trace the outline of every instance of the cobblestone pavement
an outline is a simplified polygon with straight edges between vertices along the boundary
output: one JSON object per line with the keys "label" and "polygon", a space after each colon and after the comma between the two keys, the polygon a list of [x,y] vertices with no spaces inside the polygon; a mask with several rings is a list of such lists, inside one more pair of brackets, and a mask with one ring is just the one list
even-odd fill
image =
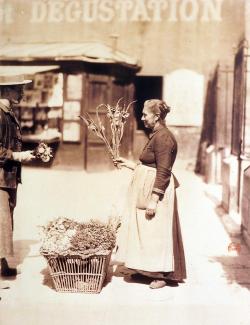
{"label": "cobblestone pavement", "polygon": [[[100,294],[58,293],[53,288],[45,260],[39,254],[39,226],[56,216],[65,216],[82,220],[90,218],[106,219],[110,215],[120,215],[130,175],[129,171],[124,170],[90,174],[83,171],[58,170],[25,167],[23,173],[23,185],[19,186],[18,203],[15,213],[15,230],[14,234],[15,256],[10,262],[22,271],[15,279],[1,279],[1,286],[10,289],[0,289],[0,325],[43,325],[47,322],[53,325],[76,324],[99,325],[142,325],[187,325],[219,325],[224,324],[250,325],[250,253],[239,237],[230,237],[223,224],[223,219],[215,201],[211,200],[211,195],[206,195],[207,185],[192,172],[192,167],[181,161],[174,172],[182,185],[178,190],[179,208],[187,262],[188,279],[177,287],[167,287],[157,290],[151,290],[147,285],[132,282],[129,275],[129,270],[111,265],[107,281]],[[230,243],[234,243],[238,250],[229,250]]]}

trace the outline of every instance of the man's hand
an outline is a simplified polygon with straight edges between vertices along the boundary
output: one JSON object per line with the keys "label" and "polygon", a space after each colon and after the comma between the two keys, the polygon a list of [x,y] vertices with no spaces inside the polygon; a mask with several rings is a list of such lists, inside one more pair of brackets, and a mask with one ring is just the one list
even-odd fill
{"label": "man's hand", "polygon": [[14,152],[12,154],[13,158],[15,161],[24,162],[28,162],[34,159],[35,157],[35,156],[31,150],[26,150],[28,151]]}

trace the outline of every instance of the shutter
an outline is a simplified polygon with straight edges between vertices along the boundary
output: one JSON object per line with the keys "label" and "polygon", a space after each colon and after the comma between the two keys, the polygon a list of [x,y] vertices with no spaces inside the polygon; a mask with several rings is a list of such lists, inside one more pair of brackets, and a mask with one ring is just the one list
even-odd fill
{"label": "shutter", "polygon": [[245,41],[241,42],[241,43],[235,56],[234,69],[234,78],[233,101],[232,124],[232,146],[231,150],[232,154],[239,156],[243,153],[244,149],[243,138],[244,140],[245,123],[244,119],[245,115],[246,91],[246,82],[247,60],[247,46]]}
{"label": "shutter", "polygon": [[216,146],[217,150],[224,148],[230,148],[231,146],[232,119],[233,92],[233,68],[226,66],[217,66],[217,76],[216,99]]}

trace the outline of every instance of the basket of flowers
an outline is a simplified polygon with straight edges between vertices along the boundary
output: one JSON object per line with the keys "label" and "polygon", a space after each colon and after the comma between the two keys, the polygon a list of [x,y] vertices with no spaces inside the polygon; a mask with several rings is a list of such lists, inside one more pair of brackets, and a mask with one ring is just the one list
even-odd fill
{"label": "basket of flowers", "polygon": [[42,227],[42,242],[40,252],[47,261],[50,272],[56,291],[63,292],[73,292],[98,293],[102,290],[103,283],[106,277],[112,251],[115,245],[118,223],[111,219],[106,223],[93,220],[84,223],[80,223],[64,217],[59,217]]}

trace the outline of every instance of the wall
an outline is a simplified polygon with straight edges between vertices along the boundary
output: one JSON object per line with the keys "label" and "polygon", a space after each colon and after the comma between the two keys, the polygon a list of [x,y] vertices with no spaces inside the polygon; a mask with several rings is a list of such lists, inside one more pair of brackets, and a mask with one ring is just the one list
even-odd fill
{"label": "wall", "polygon": [[[96,40],[114,46],[130,55],[136,57],[141,61],[142,69],[139,74],[145,76],[163,76],[167,78],[173,71],[182,70],[198,73],[203,80],[204,87],[201,99],[197,107],[194,95],[186,105],[183,92],[178,89],[171,104],[177,112],[172,117],[178,116],[182,118],[172,123],[175,129],[176,135],[180,140],[180,153],[182,157],[195,159],[198,148],[199,138],[206,85],[218,62],[233,66],[234,49],[244,34],[245,22],[244,15],[246,0],[0,0],[0,41],[6,42],[80,42]],[[182,134],[189,133],[190,146],[183,142]],[[178,97],[182,99],[182,106],[175,107],[175,103],[179,102]],[[164,96],[169,97],[168,89],[164,89]],[[190,91],[186,96],[190,99]],[[117,39],[111,35],[118,35]],[[185,125],[190,127],[185,129]],[[192,152],[188,149],[192,147]]]}
{"label": "wall", "polygon": [[241,205],[242,223],[242,230],[243,236],[249,247],[250,247],[250,198],[249,194],[250,192],[250,167],[248,166],[244,171],[243,176],[244,174],[244,178],[242,189],[242,200]]}
{"label": "wall", "polygon": [[[243,182],[241,190],[241,205],[242,227],[242,231],[243,237],[250,248],[250,172],[249,159],[244,161],[243,162]],[[246,139],[246,149],[248,149],[246,153],[249,155],[249,133],[250,125],[249,121],[250,111],[250,99],[249,101],[250,93],[250,76],[249,72],[247,73],[246,102],[246,135],[245,133]],[[246,5],[245,18],[245,25],[246,23],[245,29],[246,39],[250,42],[250,24],[249,20],[250,16],[250,2],[248,1]],[[249,71],[250,62],[248,57],[247,64],[248,70]],[[244,170],[244,165],[247,166]]]}
{"label": "wall", "polygon": [[232,61],[233,53],[232,47],[238,43],[239,39],[243,34],[244,24],[244,8],[245,0],[0,0],[0,38],[2,42],[75,42],[97,40],[112,44],[111,34],[118,34],[118,47],[129,54],[137,57],[141,60],[143,67],[141,74],[146,75],[164,75],[173,70],[183,68],[194,70],[206,75],[213,69],[218,60]]}

